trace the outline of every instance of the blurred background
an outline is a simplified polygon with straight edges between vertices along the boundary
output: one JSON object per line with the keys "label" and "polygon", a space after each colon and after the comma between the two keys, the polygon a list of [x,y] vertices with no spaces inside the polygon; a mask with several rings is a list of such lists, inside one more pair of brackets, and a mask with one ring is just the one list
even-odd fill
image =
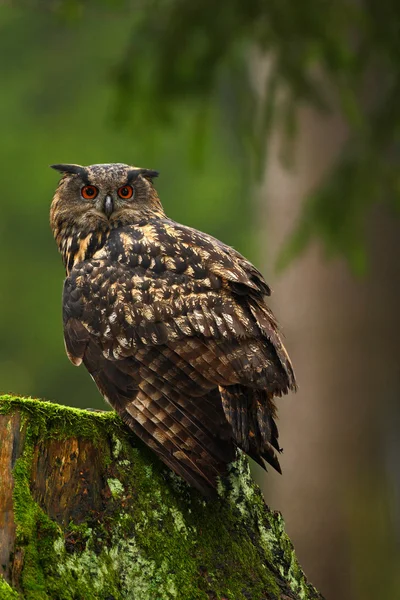
{"label": "blurred background", "polygon": [[329,600],[391,600],[400,597],[400,367],[400,173],[400,8],[396,0],[352,0],[287,2],[184,0],[118,1],[41,0],[0,6],[0,276],[0,392],[40,397],[75,406],[104,408],[103,401],[85,370],[73,368],[64,354],[61,315],[62,264],[48,225],[48,210],[58,177],[47,165],[60,162],[90,163],[124,162],[161,171],[157,184],[166,211],[172,218],[215,235],[250,258],[265,274],[274,291],[273,306],[285,334],[299,380],[299,394],[279,400],[283,476],[254,469],[269,504],[283,513],[288,531],[308,577]]}

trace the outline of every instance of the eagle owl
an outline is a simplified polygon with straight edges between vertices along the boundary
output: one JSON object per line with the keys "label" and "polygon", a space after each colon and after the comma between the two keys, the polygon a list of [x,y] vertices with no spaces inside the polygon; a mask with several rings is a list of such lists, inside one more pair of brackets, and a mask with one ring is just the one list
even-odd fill
{"label": "eagle owl", "polygon": [[239,448],[265,468],[264,460],[280,472],[276,453],[279,449],[274,398],[296,388],[292,365],[281,340],[275,319],[265,302],[271,291],[259,271],[238,252],[211,236],[173,221],[166,216],[153,183],[158,172],[122,164],[99,164],[85,167],[73,164],[52,165],[62,176],[52,202],[50,215],[51,227],[66,269],[63,297],[64,336],[67,355],[74,365],[84,364],[104,397],[134,432],[173,470],[205,494],[211,494]]}

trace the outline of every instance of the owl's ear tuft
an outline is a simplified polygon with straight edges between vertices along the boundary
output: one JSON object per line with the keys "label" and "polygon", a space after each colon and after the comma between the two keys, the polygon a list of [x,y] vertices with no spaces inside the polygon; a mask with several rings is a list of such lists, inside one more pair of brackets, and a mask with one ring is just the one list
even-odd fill
{"label": "owl's ear tuft", "polygon": [[62,173],[75,174],[79,175],[82,177],[87,178],[87,172],[85,167],[75,164],[53,164],[55,165],[50,165],[50,167]]}
{"label": "owl's ear tuft", "polygon": [[154,170],[142,168],[132,168],[129,172],[128,181],[132,181],[138,177],[140,175],[145,178],[151,181],[160,174],[159,173],[159,172]]}
{"label": "owl's ear tuft", "polygon": [[148,169],[140,169],[140,173],[142,176],[151,180],[159,176],[159,172],[154,170]]}

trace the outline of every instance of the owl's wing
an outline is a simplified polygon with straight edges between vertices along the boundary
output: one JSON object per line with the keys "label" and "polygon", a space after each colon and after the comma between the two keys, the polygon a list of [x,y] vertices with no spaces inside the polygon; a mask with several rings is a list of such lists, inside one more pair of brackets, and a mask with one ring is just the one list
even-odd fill
{"label": "owl's wing", "polygon": [[206,495],[214,495],[218,477],[226,474],[227,465],[237,456],[230,427],[225,417],[218,389],[199,377],[195,379],[191,370],[180,357],[166,346],[144,346],[131,357],[120,357],[117,361],[106,358],[98,341],[86,328],[79,319],[70,318],[65,321],[64,333],[67,352],[69,357],[76,366],[83,361],[103,396],[119,414],[133,432],[153,450],[165,464]]}
{"label": "owl's wing", "polygon": [[171,222],[158,220],[139,227],[129,227],[113,232],[106,246],[90,260],[76,265],[66,282],[64,292],[64,322],[67,353],[74,364],[85,363],[103,394],[140,436],[161,455],[164,461],[195,485],[199,476],[213,488],[217,476],[234,456],[225,414],[238,444],[259,461],[261,456],[279,468],[270,445],[278,448],[272,397],[296,386],[291,365],[278,333],[276,323],[263,299],[270,292],[260,273],[238,253],[207,235]]}

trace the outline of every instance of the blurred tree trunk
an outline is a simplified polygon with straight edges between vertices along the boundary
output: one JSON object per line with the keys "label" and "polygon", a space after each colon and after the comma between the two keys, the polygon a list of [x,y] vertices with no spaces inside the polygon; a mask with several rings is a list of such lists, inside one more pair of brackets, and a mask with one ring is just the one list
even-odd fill
{"label": "blurred tree trunk", "polygon": [[302,108],[298,111],[299,127],[295,148],[295,166],[293,171],[285,170],[279,159],[281,138],[275,135],[269,148],[268,161],[258,207],[258,218],[264,263],[269,267],[269,279],[273,289],[273,305],[284,332],[299,381],[299,394],[279,401],[280,432],[284,453],[282,459],[283,477],[268,476],[263,485],[268,502],[282,510],[301,562],[314,582],[330,600],[393,598],[399,552],[390,522],[391,488],[396,484],[395,477],[388,479],[385,469],[392,457],[399,455],[398,435],[388,437],[394,443],[386,444],[388,423],[399,423],[400,293],[400,223],[380,208],[368,217],[369,274],[365,279],[354,279],[343,260],[326,261],[317,242],[280,276],[273,269],[284,239],[289,235],[302,208],[304,198],[321,180],[339,153],[346,136],[346,127],[338,115],[323,117],[312,110]]}

